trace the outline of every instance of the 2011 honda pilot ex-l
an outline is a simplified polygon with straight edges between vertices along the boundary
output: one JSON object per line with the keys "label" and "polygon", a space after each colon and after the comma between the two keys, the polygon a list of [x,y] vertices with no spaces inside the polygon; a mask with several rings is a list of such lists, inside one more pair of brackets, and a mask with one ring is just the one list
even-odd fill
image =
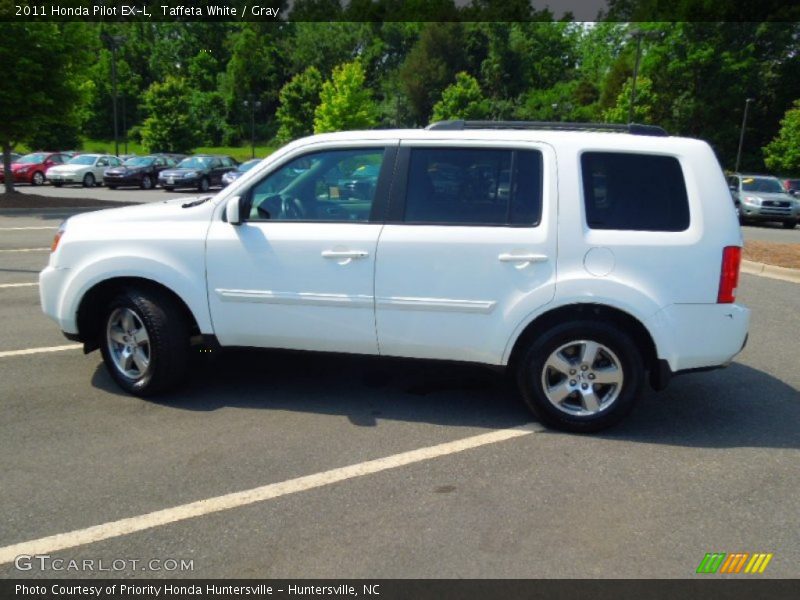
{"label": "2011 honda pilot ex-l", "polygon": [[185,376],[193,343],[213,344],[217,347],[266,347],[472,362],[510,368],[527,405],[545,425],[572,431],[596,431],[619,421],[632,407],[646,381],[660,390],[674,373],[724,366],[744,347],[750,311],[735,303],[742,239],[726,182],[711,147],[703,141],[667,136],[658,128],[642,126],[568,126],[551,124],[454,121],[436,124],[425,130],[361,131],[312,136],[283,147],[214,197],[181,199],[72,216],[58,231],[49,263],[40,276],[41,304],[69,338],[83,342],[87,351],[99,348],[110,373],[123,389],[144,397],[173,387]]}

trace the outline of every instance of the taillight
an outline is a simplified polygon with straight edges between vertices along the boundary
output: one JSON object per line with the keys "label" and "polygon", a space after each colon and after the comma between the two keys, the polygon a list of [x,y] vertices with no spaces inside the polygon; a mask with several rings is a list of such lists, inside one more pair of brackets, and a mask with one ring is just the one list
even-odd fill
{"label": "taillight", "polygon": [[735,297],[738,284],[740,264],[741,262],[741,247],[735,246],[728,246],[723,249],[722,264],[719,287],[717,303],[731,303],[735,302]]}

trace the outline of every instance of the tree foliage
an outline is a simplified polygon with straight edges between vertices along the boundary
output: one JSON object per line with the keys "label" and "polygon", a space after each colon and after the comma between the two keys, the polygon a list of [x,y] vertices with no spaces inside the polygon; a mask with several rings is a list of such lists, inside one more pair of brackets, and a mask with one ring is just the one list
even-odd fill
{"label": "tree foliage", "polygon": [[490,108],[488,100],[484,98],[477,80],[465,72],[461,72],[456,75],[456,81],[443,91],[441,99],[433,107],[433,121],[437,121],[453,119],[487,119],[490,115]]}
{"label": "tree foliage", "polygon": [[145,120],[141,129],[142,143],[149,152],[189,152],[197,142],[197,135],[190,112],[190,91],[185,79],[176,77],[168,76],[163,83],[155,82],[144,94],[144,105],[149,115]]}
{"label": "tree foliage", "polygon": [[782,174],[800,174],[800,99],[793,102],[793,107],[786,112],[781,124],[780,130],[774,139],[764,147],[764,162],[770,170]]}
{"label": "tree foliage", "polygon": [[320,102],[314,112],[314,133],[320,133],[344,130],[363,129],[373,127],[377,122],[377,107],[374,101],[370,90],[364,87],[365,78],[364,69],[359,61],[349,62],[334,68],[331,79],[323,83],[320,92]]}
{"label": "tree foliage", "polygon": [[315,111],[320,101],[320,94],[322,87],[322,76],[316,67],[310,65],[306,70],[292,78],[281,90],[279,95],[280,105],[276,113],[276,120],[278,124],[278,132],[275,140],[281,144],[313,133]]}

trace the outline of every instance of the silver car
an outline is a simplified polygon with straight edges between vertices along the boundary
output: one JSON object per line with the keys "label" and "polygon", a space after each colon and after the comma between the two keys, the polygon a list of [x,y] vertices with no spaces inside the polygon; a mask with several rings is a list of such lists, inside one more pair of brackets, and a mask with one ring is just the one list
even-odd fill
{"label": "silver car", "polygon": [[794,228],[800,219],[800,201],[787,193],[781,184],[780,180],[773,176],[759,175],[736,174],[729,177],[728,182],[740,222],[755,221],[772,221],[781,222],[785,228],[790,229]]}

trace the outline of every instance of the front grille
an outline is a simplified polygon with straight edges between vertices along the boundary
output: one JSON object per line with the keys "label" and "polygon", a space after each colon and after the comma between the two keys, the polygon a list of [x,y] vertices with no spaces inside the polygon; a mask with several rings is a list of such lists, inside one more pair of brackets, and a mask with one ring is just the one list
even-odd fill
{"label": "front grille", "polygon": [[790,203],[787,201],[774,201],[766,200],[762,202],[762,206],[769,207],[777,207],[786,208],[790,207]]}
{"label": "front grille", "polygon": [[762,206],[760,213],[763,215],[776,216],[790,216],[792,210],[788,207]]}

